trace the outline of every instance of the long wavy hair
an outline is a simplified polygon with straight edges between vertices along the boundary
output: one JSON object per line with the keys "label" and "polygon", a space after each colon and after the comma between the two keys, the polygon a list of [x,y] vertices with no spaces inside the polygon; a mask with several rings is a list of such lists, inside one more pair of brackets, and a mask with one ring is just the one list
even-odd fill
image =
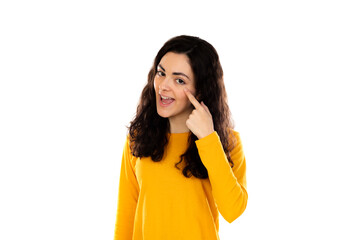
{"label": "long wavy hair", "polygon": [[[163,57],[167,52],[171,52],[181,54],[186,54],[190,61],[190,65],[195,77],[195,86],[197,99],[199,102],[204,101],[208,107],[212,115],[214,128],[220,138],[223,148],[231,167],[234,166],[230,153],[234,146],[234,139],[232,130],[234,126],[227,100],[227,96],[223,79],[223,72],[217,52],[213,46],[201,38],[192,36],[182,35],[171,38],[164,44],[155,57],[153,64],[148,74],[148,81],[141,94],[134,119],[130,123],[128,129],[131,153],[136,157],[150,157],[155,162],[161,161],[168,142],[168,133],[170,133],[170,124],[168,118],[164,118],[158,115],[156,105],[156,95],[154,87],[154,78],[157,72],[157,67]],[[191,132],[188,139],[188,149],[179,157],[180,161],[174,165],[180,170],[178,166],[182,161],[185,161],[185,166],[182,170],[183,175],[188,178],[192,176],[202,179],[208,178],[208,173],[200,158],[195,142],[198,138]]]}

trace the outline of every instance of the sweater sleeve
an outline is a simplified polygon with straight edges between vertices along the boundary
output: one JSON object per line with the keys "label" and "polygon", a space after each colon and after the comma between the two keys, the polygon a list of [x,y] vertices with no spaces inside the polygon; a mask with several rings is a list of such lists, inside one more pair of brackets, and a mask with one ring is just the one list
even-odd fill
{"label": "sweater sleeve", "polygon": [[131,240],[132,238],[134,223],[135,213],[139,192],[139,186],[136,177],[132,160],[134,159],[130,151],[129,142],[129,135],[127,137],[123,151],[121,165],[120,176],[117,208],[115,228],[114,235],[114,240]]}
{"label": "sweater sleeve", "polygon": [[246,164],[241,141],[238,132],[232,130],[236,139],[235,148],[229,153],[234,164],[233,168],[231,168],[219,137],[216,131],[201,139],[195,141],[201,160],[208,171],[209,179],[212,189],[212,193],[220,213],[224,218],[224,219],[230,223],[236,219],[244,212],[247,205],[248,194],[247,194],[246,171]]}

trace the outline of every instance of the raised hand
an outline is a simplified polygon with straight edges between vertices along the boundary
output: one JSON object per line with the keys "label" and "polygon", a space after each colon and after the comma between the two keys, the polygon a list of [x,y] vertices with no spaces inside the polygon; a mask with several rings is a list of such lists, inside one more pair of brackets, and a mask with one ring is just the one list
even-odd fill
{"label": "raised hand", "polygon": [[195,108],[189,116],[189,117],[186,122],[187,127],[198,137],[198,139],[205,137],[214,132],[214,128],[212,116],[208,108],[202,101],[200,104],[187,88],[184,88],[184,91],[188,98]]}

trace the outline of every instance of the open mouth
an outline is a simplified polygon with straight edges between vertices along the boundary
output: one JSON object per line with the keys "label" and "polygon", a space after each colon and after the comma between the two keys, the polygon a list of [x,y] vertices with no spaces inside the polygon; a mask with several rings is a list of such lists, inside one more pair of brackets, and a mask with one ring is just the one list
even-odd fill
{"label": "open mouth", "polygon": [[171,104],[176,100],[174,99],[169,97],[165,97],[159,94],[160,98],[160,104],[163,106],[169,106]]}

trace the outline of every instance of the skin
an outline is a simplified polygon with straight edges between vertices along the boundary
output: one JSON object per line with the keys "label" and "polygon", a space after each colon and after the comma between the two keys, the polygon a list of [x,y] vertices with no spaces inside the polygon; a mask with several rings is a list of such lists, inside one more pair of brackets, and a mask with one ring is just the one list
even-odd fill
{"label": "skin", "polygon": [[205,137],[209,135],[214,132],[213,121],[212,116],[208,108],[204,103],[203,100],[200,104],[196,99],[186,87],[184,91],[185,92],[189,100],[193,105],[195,108],[189,116],[186,122],[187,127],[200,139]]}
{"label": "skin", "polygon": [[[181,133],[191,131],[200,139],[210,134],[214,131],[212,117],[208,109],[204,103],[199,103],[194,96],[196,94],[195,83],[195,78],[187,56],[183,54],[168,52],[163,57],[157,67],[157,73],[154,79],[154,88],[157,98],[156,103],[158,115],[169,119],[171,133]],[[162,107],[160,104],[160,98],[159,94],[176,99],[169,107]],[[175,75],[172,73],[182,73],[187,76]]]}

